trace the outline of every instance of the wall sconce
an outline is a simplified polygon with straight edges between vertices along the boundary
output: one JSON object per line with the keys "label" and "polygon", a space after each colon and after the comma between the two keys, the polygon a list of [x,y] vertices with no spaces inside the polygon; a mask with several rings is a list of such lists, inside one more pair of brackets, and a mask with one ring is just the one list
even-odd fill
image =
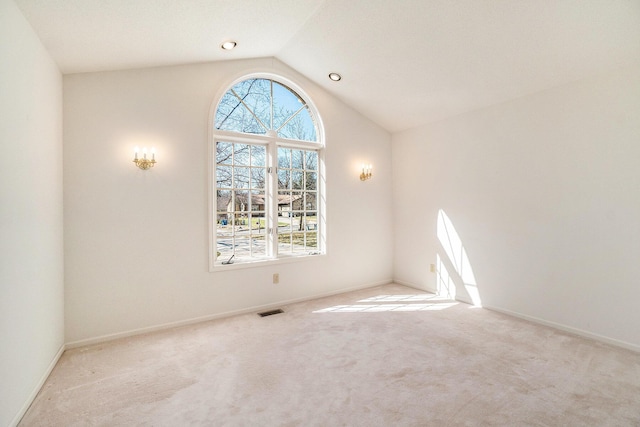
{"label": "wall sconce", "polygon": [[151,148],[151,160],[147,159],[147,149],[143,147],[143,157],[141,158],[138,157],[139,149],[138,147],[135,147],[135,153],[133,161],[139,168],[143,170],[147,170],[155,165],[156,162],[155,157],[155,148]]}
{"label": "wall sconce", "polygon": [[360,179],[361,181],[365,181],[371,178],[372,176],[372,165],[370,164],[363,164],[362,167],[362,171],[360,175]]}

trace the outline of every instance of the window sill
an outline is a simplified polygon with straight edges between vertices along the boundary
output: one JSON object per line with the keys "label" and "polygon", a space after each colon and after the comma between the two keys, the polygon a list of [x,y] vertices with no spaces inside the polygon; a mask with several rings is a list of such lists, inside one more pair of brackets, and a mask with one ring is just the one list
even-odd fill
{"label": "window sill", "polygon": [[240,261],[229,264],[224,264],[221,262],[216,262],[209,270],[210,273],[217,272],[234,270],[258,267],[264,267],[283,264],[307,261],[322,258],[326,256],[323,252],[315,255],[282,256],[276,259],[261,259]]}

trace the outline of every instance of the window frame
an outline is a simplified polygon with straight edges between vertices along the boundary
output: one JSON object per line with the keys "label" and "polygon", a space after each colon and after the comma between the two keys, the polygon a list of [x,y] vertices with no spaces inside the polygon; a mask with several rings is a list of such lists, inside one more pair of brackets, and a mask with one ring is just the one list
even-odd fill
{"label": "window frame", "polygon": [[[304,91],[296,83],[277,75],[260,73],[244,75],[231,82],[218,95],[212,105],[208,122],[209,134],[209,166],[207,175],[209,184],[209,272],[308,260],[326,255],[326,186],[324,128],[317,110]],[[241,263],[223,264],[224,259],[217,261],[217,215],[216,146],[217,142],[223,142],[261,145],[266,147],[267,184],[265,190],[265,196],[267,203],[265,215],[266,223],[269,229],[266,236],[268,248],[264,257],[243,258]],[[316,141],[305,141],[278,137],[273,130],[263,134],[246,133],[226,130],[219,130],[215,128],[216,117],[219,105],[226,93],[238,83],[252,79],[268,79],[285,86],[296,94],[305,102],[311,116],[315,123]],[[278,194],[278,148],[289,148],[317,152],[317,180],[316,189],[317,193],[316,206],[317,215],[316,220],[317,233],[316,250],[311,253],[278,253],[278,236],[277,232],[278,214],[277,198]]]}

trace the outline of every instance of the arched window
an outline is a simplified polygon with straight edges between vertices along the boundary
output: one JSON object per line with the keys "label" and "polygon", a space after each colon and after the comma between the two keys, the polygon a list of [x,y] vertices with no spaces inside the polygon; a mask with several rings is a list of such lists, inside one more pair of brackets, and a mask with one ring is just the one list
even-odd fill
{"label": "arched window", "polygon": [[241,81],[227,91],[218,105],[215,121],[215,129],[264,135],[274,131],[278,137],[304,141],[317,141],[316,123],[306,102],[294,91],[285,85],[270,79],[256,78]]}
{"label": "arched window", "polygon": [[215,195],[212,199],[212,267],[219,267],[243,263],[322,254],[324,247],[323,147],[317,114],[309,102],[289,85],[270,78],[247,78],[231,86],[218,102],[213,123],[213,171],[212,178]]}

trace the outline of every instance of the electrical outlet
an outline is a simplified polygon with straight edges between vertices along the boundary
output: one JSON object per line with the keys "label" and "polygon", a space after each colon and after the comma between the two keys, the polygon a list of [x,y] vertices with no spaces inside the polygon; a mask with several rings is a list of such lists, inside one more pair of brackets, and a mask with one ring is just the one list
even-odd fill
{"label": "electrical outlet", "polygon": [[274,273],[273,276],[273,284],[278,284],[279,282],[279,273]]}

